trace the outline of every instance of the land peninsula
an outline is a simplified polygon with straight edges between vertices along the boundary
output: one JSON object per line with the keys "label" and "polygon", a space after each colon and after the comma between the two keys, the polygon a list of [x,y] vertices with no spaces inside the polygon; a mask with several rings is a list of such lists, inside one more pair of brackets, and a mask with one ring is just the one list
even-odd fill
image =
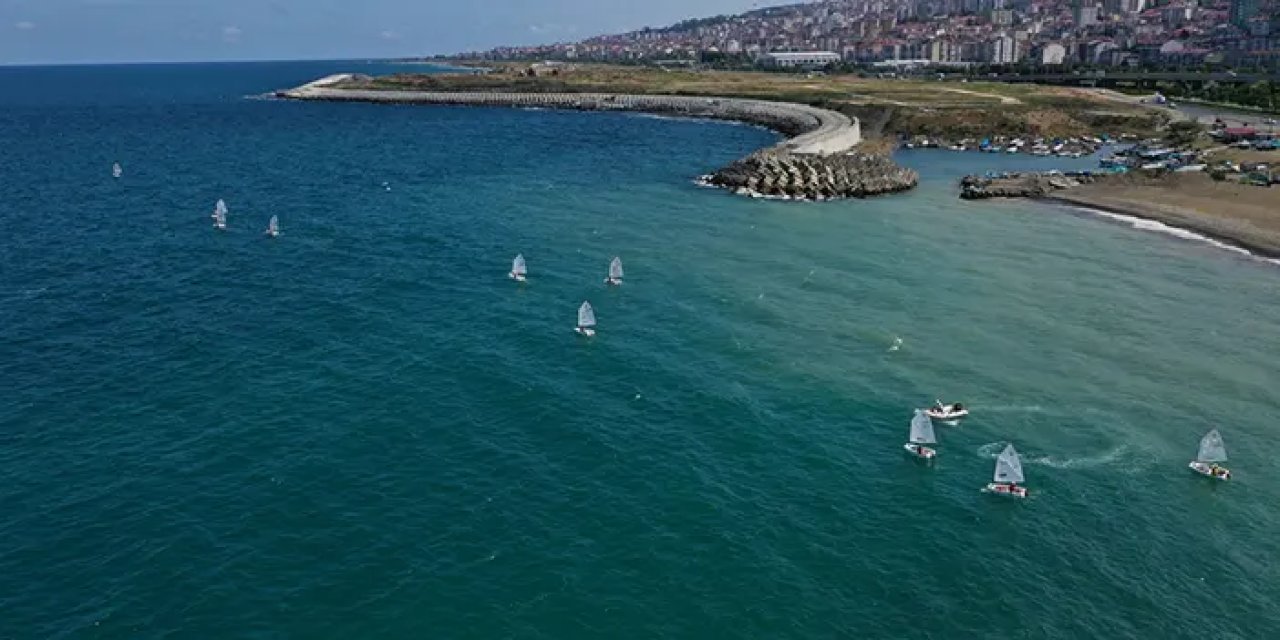
{"label": "land peninsula", "polygon": [[[1189,120],[1184,114],[1111,91],[1034,85],[810,74],[672,69],[651,66],[551,65],[487,62],[484,70],[426,74],[405,73],[378,77],[347,75],[332,77],[277,94],[288,99],[546,107],[589,110],[634,110],[680,116],[729,119],[765,126],[788,138],[704,177],[706,183],[747,195],[807,199],[861,197],[910,189],[918,180],[916,173],[895,163],[890,154],[904,141],[930,139],[932,146],[993,138],[1088,139],[1102,134],[1143,138],[1162,136]],[[1267,255],[1280,255],[1280,190],[1213,181],[1205,174],[1173,174],[1069,181],[1069,188],[1015,189],[987,194],[1039,197],[1152,219],[1201,232]]]}
{"label": "land peninsula", "polygon": [[377,77],[347,75],[331,77],[278,94],[289,99],[547,107],[588,110],[631,110],[682,116],[736,120],[767,127],[789,138],[703,177],[705,184],[724,187],[745,195],[816,200],[869,196],[911,189],[919,178],[913,170],[896,165],[889,154],[902,134],[945,136],[981,135],[995,129],[1017,134],[1078,135],[1108,124],[1114,130],[1146,130],[1163,122],[1159,113],[1080,92],[982,83],[940,91],[936,83],[837,76],[689,70],[601,65],[533,65],[491,64],[481,71],[467,73],[399,74]]}

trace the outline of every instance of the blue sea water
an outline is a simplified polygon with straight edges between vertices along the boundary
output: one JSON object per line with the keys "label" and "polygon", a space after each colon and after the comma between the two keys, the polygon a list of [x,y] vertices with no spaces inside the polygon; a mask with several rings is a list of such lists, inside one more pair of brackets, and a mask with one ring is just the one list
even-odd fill
{"label": "blue sea water", "polygon": [[[1280,328],[1280,266],[1061,207],[957,200],[955,178],[972,170],[1093,163],[932,152],[902,154],[924,177],[916,192],[865,201],[812,204],[753,201],[695,187],[690,180],[776,138],[754,127],[617,114],[280,102],[252,97],[337,71],[390,72],[400,67],[351,63],[262,64],[0,69],[0,506],[0,638],[1115,638],[1271,638],[1280,624],[1280,485],[1273,460]],[[903,457],[911,410],[939,398],[968,402],[974,416],[959,426],[939,426],[939,461],[928,468]],[[1023,454],[1031,499],[1015,503],[981,494],[999,448],[1012,440]],[[1186,470],[1201,433],[1221,427],[1236,477],[1214,485]],[[600,335],[588,342],[571,332],[580,302],[596,306]],[[611,256],[624,258],[628,282],[612,290],[600,284]],[[531,281],[521,287],[504,277],[517,251],[528,257]],[[219,197],[231,207],[229,231],[214,232],[208,216]],[[261,235],[273,213],[285,234],[272,242]]]}

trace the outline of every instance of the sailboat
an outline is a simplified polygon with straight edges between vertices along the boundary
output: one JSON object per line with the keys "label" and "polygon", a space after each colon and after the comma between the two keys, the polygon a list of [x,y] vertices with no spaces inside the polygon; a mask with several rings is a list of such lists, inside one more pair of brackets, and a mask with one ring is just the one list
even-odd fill
{"label": "sailboat", "polygon": [[512,268],[508,277],[519,282],[525,282],[527,278],[527,267],[526,262],[522,254],[518,254],[514,259],[512,264]]}
{"label": "sailboat", "polygon": [[926,460],[932,460],[937,454],[936,450],[925,445],[937,443],[932,422],[922,410],[916,410],[910,425],[909,442],[903,445],[905,450],[919,458]]}
{"label": "sailboat", "polygon": [[622,285],[623,279],[623,269],[620,257],[614,257],[611,262],[609,268],[609,274],[604,282],[609,285],[614,286]]}
{"label": "sailboat", "polygon": [[1020,458],[1013,445],[1009,444],[997,458],[992,482],[986,486],[986,490],[992,493],[1014,497],[1025,498],[1028,494],[1028,490],[1024,487],[1019,485],[1024,479]]}
{"label": "sailboat", "polygon": [[216,202],[212,215],[211,213],[211,218],[217,220],[220,216],[224,218],[228,212],[227,206],[224,200],[220,199]]}
{"label": "sailboat", "polygon": [[1229,480],[1231,476],[1230,470],[1217,464],[1228,460],[1221,434],[1217,429],[1213,429],[1202,437],[1196,459],[1189,463],[1189,468],[1202,475],[1221,480]]}
{"label": "sailboat", "polygon": [[584,336],[591,337],[595,335],[596,318],[592,307],[589,302],[584,301],[578,311],[578,322],[575,331]]}
{"label": "sailboat", "polygon": [[281,235],[279,228],[278,217],[279,216],[273,215],[270,219],[265,233],[268,237],[275,238]]}
{"label": "sailboat", "polygon": [[224,206],[220,211],[216,207],[213,216],[215,229],[224,230],[226,229],[227,217],[227,212]]}
{"label": "sailboat", "polygon": [[118,180],[123,174],[123,169],[119,163],[114,163],[112,169],[112,176]]}

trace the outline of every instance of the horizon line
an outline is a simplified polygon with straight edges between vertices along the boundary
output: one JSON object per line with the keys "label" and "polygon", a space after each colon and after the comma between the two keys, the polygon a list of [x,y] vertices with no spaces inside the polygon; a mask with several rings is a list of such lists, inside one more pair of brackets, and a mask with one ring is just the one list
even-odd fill
{"label": "horizon line", "polygon": [[229,64],[250,64],[308,62],[362,62],[367,63],[390,62],[418,62],[429,63],[434,59],[447,59],[451,56],[441,54],[428,55],[378,57],[362,57],[274,58],[215,59],[191,60],[140,60],[118,61],[70,61],[48,62],[0,62],[0,68],[65,67],[107,66],[149,66],[172,65]]}

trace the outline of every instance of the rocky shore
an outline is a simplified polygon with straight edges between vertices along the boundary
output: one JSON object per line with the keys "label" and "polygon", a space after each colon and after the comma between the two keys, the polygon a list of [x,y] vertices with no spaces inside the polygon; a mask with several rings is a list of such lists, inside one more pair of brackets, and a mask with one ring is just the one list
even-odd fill
{"label": "rocky shore", "polygon": [[966,176],[960,181],[961,199],[1016,198],[1037,198],[1044,197],[1056,191],[1067,189],[1094,182],[1099,177],[1091,172],[1074,172],[1066,173],[1054,171],[1042,173],[1008,173],[980,176],[972,175]]}
{"label": "rocky shore", "polygon": [[914,188],[918,179],[914,171],[900,167],[887,157],[860,153],[854,149],[862,141],[859,120],[828,110],[799,104],[750,99],[655,95],[580,93],[427,92],[365,88],[373,79],[339,74],[293,89],[277,92],[278,97],[296,100],[375,102],[382,103],[553,108],[592,111],[633,111],[673,116],[731,120],[766,127],[789,137],[775,146],[757,152],[699,180],[704,184],[727,188],[744,195],[766,196],[798,200],[820,200],[848,197],[862,197]]}

